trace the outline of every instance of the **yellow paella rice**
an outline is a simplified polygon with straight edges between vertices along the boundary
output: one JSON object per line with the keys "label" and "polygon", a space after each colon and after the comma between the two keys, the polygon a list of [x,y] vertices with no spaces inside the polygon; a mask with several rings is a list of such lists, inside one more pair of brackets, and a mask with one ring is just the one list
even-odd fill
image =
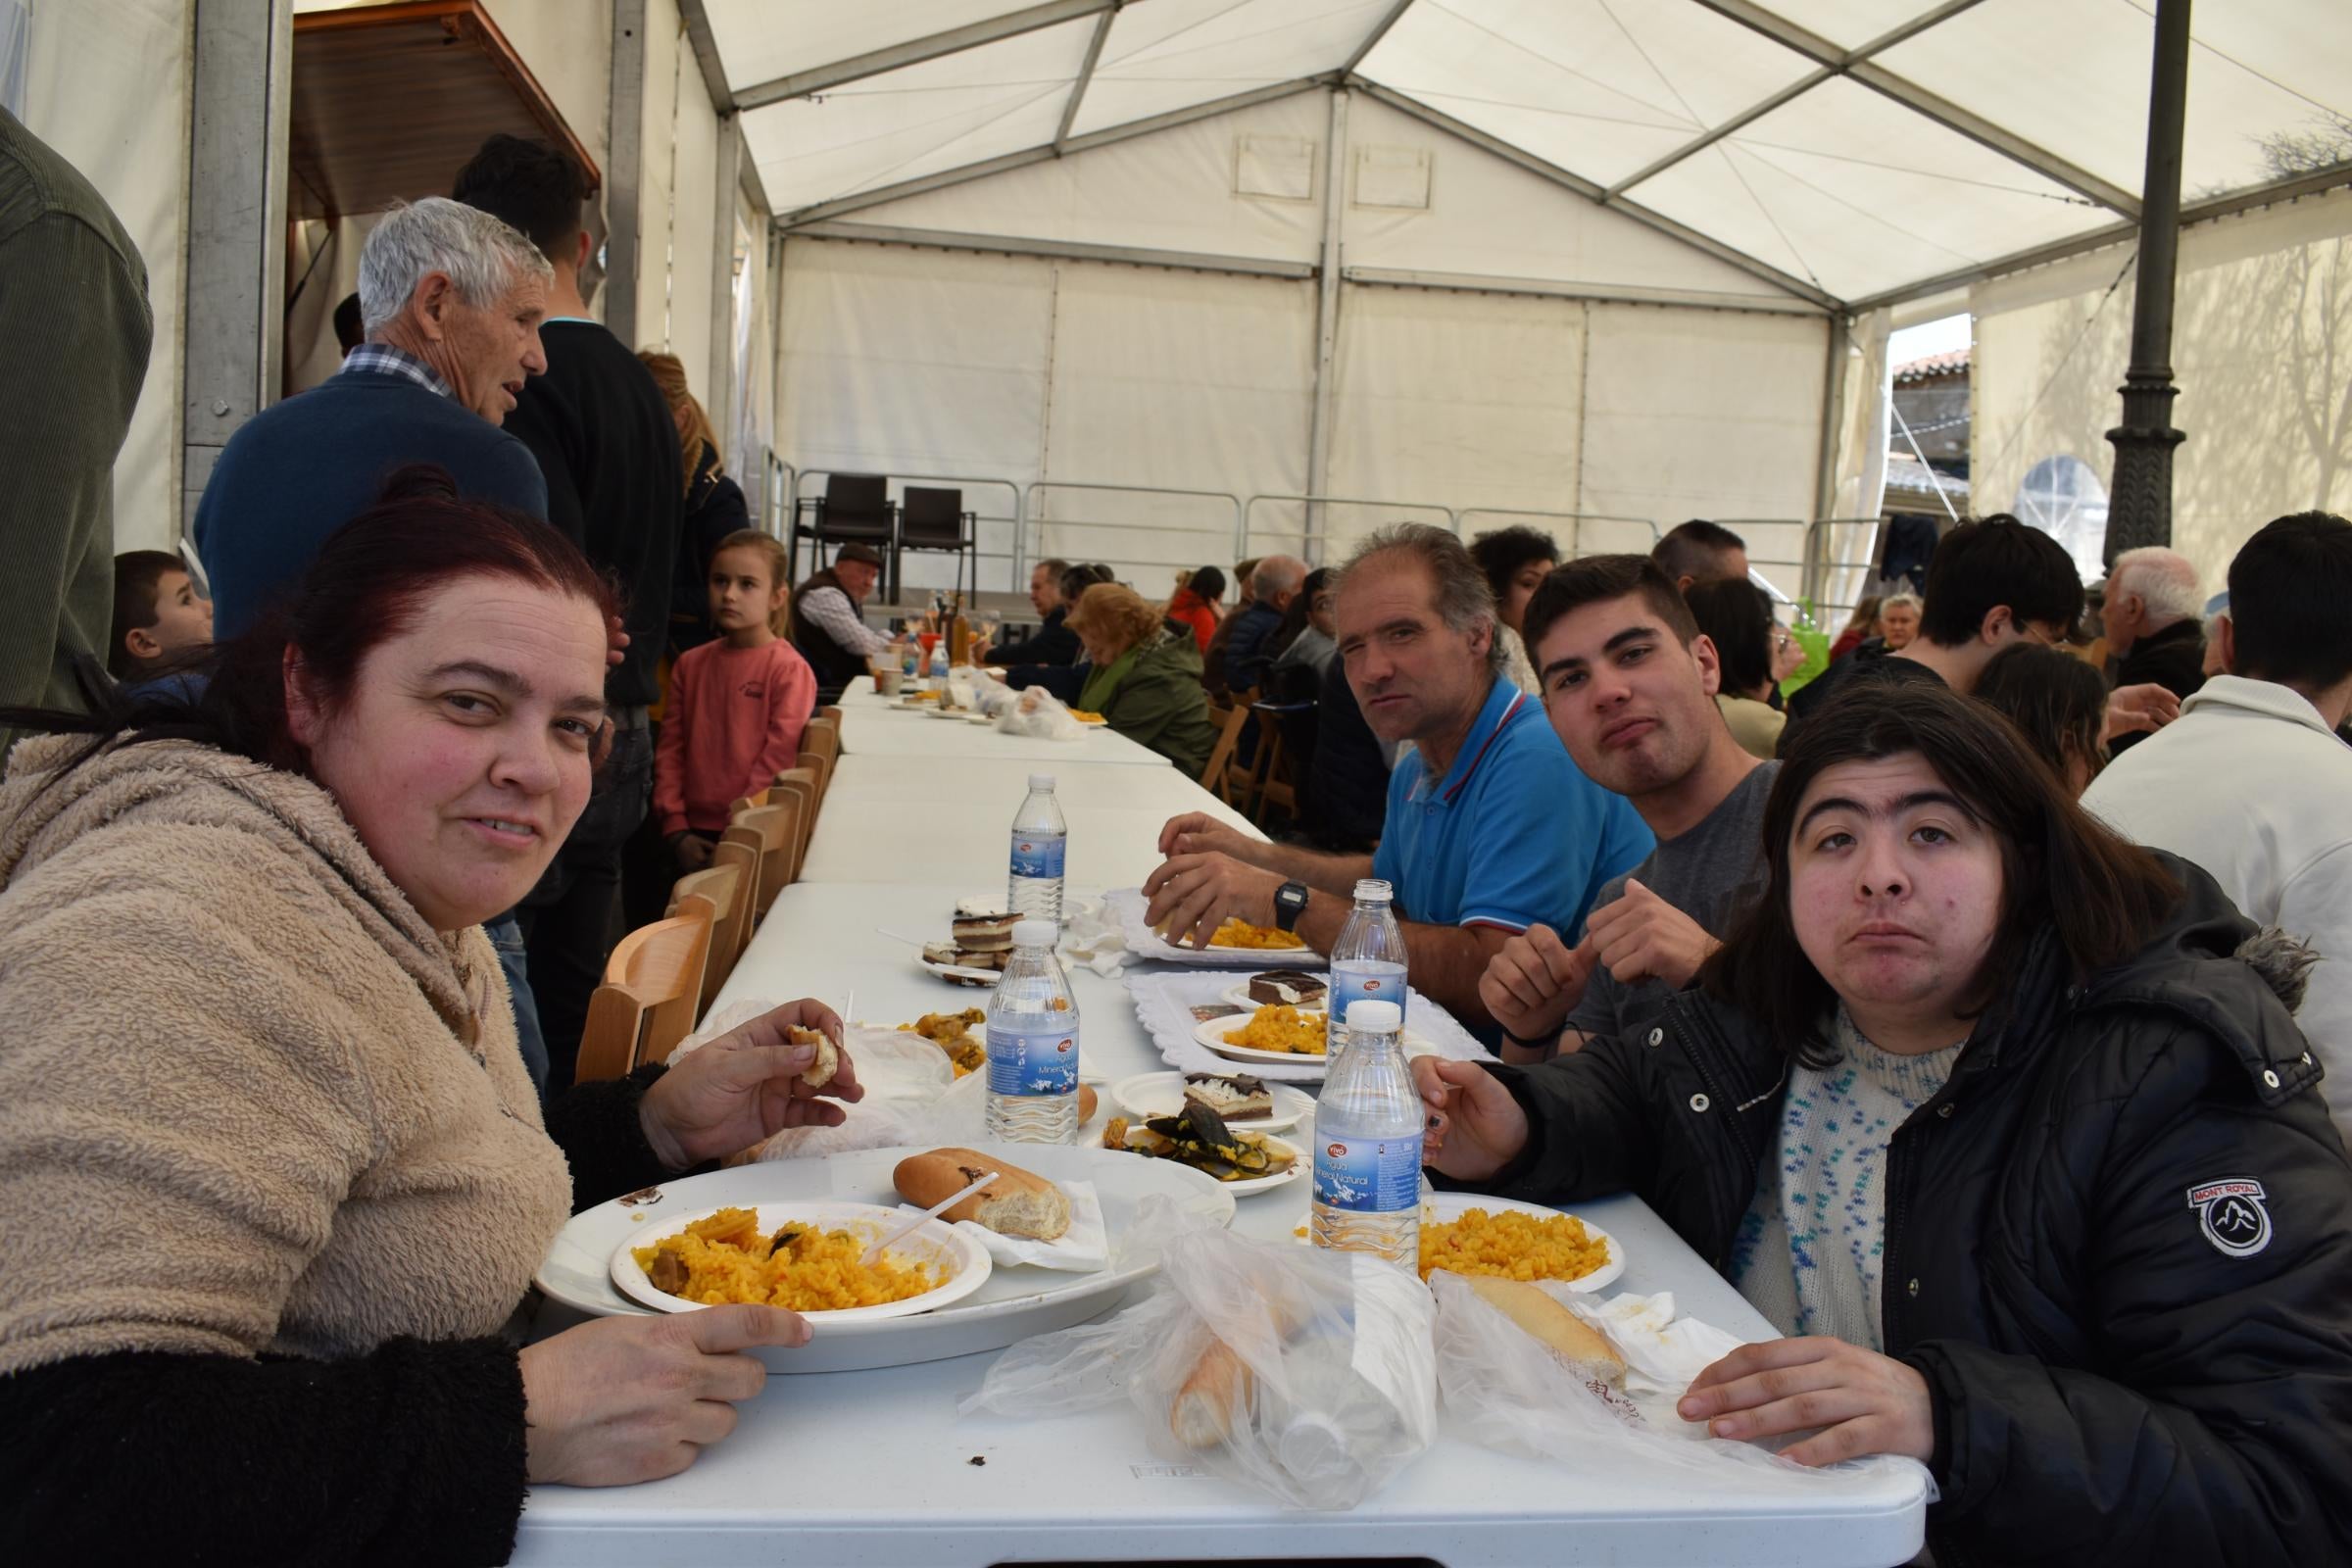
{"label": "yellow paella rice", "polygon": [[1287,950],[1304,946],[1295,933],[1274,928],[1256,926],[1235,917],[1229,917],[1222,922],[1211,937],[1211,947],[1265,950]]}
{"label": "yellow paella rice", "polygon": [[730,1207],[688,1225],[683,1232],[631,1251],[658,1289],[702,1304],[754,1303],[804,1311],[837,1310],[894,1302],[927,1293],[948,1281],[929,1264],[898,1262],[890,1252],[870,1267],[861,1258],[872,1238],[842,1229],[824,1230],[787,1226],[774,1235],[761,1233],[756,1210]]}
{"label": "yellow paella rice", "polygon": [[1493,1212],[1472,1206],[1451,1222],[1422,1224],[1420,1235],[1420,1272],[1425,1280],[1433,1269],[1443,1268],[1461,1275],[1491,1275],[1522,1281],[1579,1279],[1608,1264],[1607,1243],[1590,1234],[1579,1218],[1561,1213],[1541,1218],[1515,1209]]}
{"label": "yellow paella rice", "polygon": [[1287,1004],[1271,1004],[1258,1008],[1242,1028],[1225,1032],[1226,1044],[1255,1050],[1310,1055],[1326,1054],[1327,1014],[1319,1011],[1304,1011]]}

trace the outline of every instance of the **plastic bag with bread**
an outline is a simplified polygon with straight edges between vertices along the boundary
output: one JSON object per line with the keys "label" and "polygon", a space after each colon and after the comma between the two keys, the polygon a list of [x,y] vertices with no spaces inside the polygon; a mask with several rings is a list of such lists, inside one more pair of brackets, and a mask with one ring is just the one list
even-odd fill
{"label": "plastic bag with bread", "polygon": [[1645,1380],[1589,1303],[1558,1283],[1465,1277],[1440,1269],[1428,1277],[1436,1307],[1434,1346],[1438,1386],[1453,1430],[1481,1446],[1590,1471],[1597,1455],[1638,1455],[1642,1464],[1689,1476],[1694,1486],[1731,1469],[1768,1469],[1797,1485],[1820,1485],[1824,1473],[1789,1464],[1760,1446],[1709,1437],[1703,1424],[1684,1422],[1673,1407],[1689,1379]]}
{"label": "plastic bag with bread", "polygon": [[1022,1343],[1004,1353],[964,1407],[1009,1415],[1055,1416],[1124,1399],[1133,1407],[1153,1449],[1258,1489],[1293,1506],[1326,1509],[1352,1507],[1425,1449],[1435,1434],[1436,1388],[1429,1337],[1434,1313],[1429,1294],[1412,1274],[1366,1255],[1324,1252],[1289,1242],[1249,1240],[1199,1218],[1178,1218],[1173,1210],[1160,1219],[1148,1212],[1142,1223],[1167,1234],[1152,1295],[1110,1319]]}

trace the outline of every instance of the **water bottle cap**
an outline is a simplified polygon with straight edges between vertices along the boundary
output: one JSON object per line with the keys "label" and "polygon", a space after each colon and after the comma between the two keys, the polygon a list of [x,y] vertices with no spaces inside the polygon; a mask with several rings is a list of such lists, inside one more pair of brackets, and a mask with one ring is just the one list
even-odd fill
{"label": "water bottle cap", "polygon": [[1401,1026],[1401,1010],[1396,1003],[1363,1000],[1351,1003],[1347,1008],[1345,1020],[1347,1027],[1352,1032],[1393,1033],[1399,1031]]}
{"label": "water bottle cap", "polygon": [[1029,775],[1028,786],[1031,792],[1053,792],[1055,787],[1055,775],[1042,773]]}
{"label": "water bottle cap", "polygon": [[1015,948],[1050,948],[1057,941],[1058,929],[1054,921],[1028,917],[1015,922],[1010,936]]}
{"label": "water bottle cap", "polygon": [[1356,881],[1352,895],[1356,902],[1390,903],[1394,896],[1392,886],[1387,880],[1367,878]]}

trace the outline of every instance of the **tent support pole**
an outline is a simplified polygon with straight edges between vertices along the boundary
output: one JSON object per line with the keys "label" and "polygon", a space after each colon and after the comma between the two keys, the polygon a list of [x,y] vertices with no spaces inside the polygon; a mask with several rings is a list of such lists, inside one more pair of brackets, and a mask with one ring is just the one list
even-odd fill
{"label": "tent support pole", "polygon": [[[737,395],[733,382],[735,359],[736,234],[741,189],[743,147],[740,113],[724,116],[719,122],[717,143],[710,335],[707,381],[709,404],[722,450],[730,447],[737,432],[733,412]],[[735,463],[743,464],[748,454],[734,452]],[[757,258],[746,257],[745,267],[756,265]]]}
{"label": "tent support pole", "polygon": [[2173,451],[2185,437],[2170,420],[2177,392],[2171,361],[2186,81],[2190,44],[2190,0],[2158,0],[2136,271],[2131,361],[2122,389],[2123,422],[2106,433],[2116,455],[2104,558],[2110,564],[2122,550],[2172,542]]}
{"label": "tent support pole", "polygon": [[180,529],[188,527],[220,451],[236,429],[281,394],[287,230],[284,200],[290,113],[292,38],[290,0],[256,5],[232,0],[202,0],[194,9],[184,300],[185,355],[181,372]]}
{"label": "tent support pole", "polygon": [[[1332,91],[1323,184],[1324,231],[1318,280],[1318,337],[1306,493],[1311,496],[1328,495],[1335,383],[1336,343],[1343,274],[1341,250],[1346,202],[1344,187],[1347,169],[1348,91],[1343,87]],[[1320,502],[1308,503],[1304,547],[1312,564],[1322,554],[1324,509]]]}
{"label": "tent support pole", "polygon": [[603,288],[604,322],[620,343],[633,347],[639,342],[638,296],[641,253],[639,183],[643,141],[643,108],[646,65],[645,30],[646,0],[612,0],[612,54],[609,83],[609,145],[606,163],[607,270]]}
{"label": "tent support pole", "polygon": [[1848,320],[1841,315],[1831,315],[1826,323],[1827,353],[1814,517],[1826,518],[1836,514],[1838,462],[1842,438],[1842,408],[1851,338]]}

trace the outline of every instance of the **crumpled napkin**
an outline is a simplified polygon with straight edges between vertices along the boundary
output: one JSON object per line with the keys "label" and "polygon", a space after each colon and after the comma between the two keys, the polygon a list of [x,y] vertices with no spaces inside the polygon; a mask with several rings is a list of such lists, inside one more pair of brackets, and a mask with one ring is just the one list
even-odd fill
{"label": "crumpled napkin", "polygon": [[1111,976],[1135,956],[1128,949],[1123,925],[1108,909],[1104,899],[1080,900],[1066,911],[1062,929],[1061,951],[1065,956],[1103,977]]}
{"label": "crumpled napkin", "polygon": [[[955,1221],[955,1228],[972,1236],[985,1247],[995,1264],[1003,1266],[1032,1265],[1054,1270],[1080,1273],[1099,1272],[1109,1265],[1109,1250],[1107,1227],[1095,1183],[1079,1181],[1059,1183],[1070,1201],[1072,1223],[1063,1236],[1051,1242],[1002,1235],[974,1221]],[[923,1211],[913,1204],[901,1204],[901,1212],[910,1217]]]}
{"label": "crumpled napkin", "polygon": [[1717,1327],[1694,1318],[1679,1317],[1671,1291],[1642,1296],[1627,1293],[1603,1300],[1540,1282],[1549,1295],[1607,1335],[1628,1363],[1624,1391],[1656,1430],[1704,1437],[1705,1424],[1683,1421],[1675,1407],[1692,1380],[1703,1370],[1746,1342]]}

